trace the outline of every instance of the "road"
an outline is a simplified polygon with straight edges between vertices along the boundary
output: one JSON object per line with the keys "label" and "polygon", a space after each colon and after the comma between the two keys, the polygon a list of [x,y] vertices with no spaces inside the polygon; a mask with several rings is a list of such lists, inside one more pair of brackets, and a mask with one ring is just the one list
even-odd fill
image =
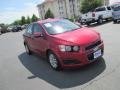
{"label": "road", "polygon": [[104,59],[99,60],[96,62],[80,69],[75,70],[71,70],[55,71],[49,66],[48,62],[37,55],[33,54],[35,55],[30,56],[25,53],[25,50],[23,44],[23,40],[22,36],[23,32],[11,33],[0,35],[0,90],[57,90],[62,89],[67,90],[65,89],[72,90],[120,90],[120,39],[120,24],[114,24],[111,22],[101,25],[97,26],[93,25],[92,28],[94,28],[99,32],[100,32],[105,44],[105,52],[103,58]]}

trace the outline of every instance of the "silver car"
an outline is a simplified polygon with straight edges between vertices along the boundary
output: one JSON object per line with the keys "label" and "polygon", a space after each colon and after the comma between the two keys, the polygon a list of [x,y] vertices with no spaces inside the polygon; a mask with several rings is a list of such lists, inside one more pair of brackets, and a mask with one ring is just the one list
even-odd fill
{"label": "silver car", "polygon": [[113,10],[112,16],[113,20],[114,24],[115,23],[119,22],[117,21],[120,20],[120,5],[118,5],[114,7]]}

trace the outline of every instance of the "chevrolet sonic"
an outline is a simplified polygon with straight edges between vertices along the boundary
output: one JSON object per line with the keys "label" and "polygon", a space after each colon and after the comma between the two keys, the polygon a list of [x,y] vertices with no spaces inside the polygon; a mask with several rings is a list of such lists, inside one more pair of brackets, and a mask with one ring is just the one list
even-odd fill
{"label": "chevrolet sonic", "polygon": [[91,63],[95,61],[99,58],[103,56],[104,50],[104,45],[103,41],[102,41],[99,33],[94,30],[90,29],[92,28],[82,27],[73,23],[68,20],[64,19],[45,19],[47,20],[43,20],[35,22],[27,26],[25,33],[23,34],[24,40],[24,44],[26,51],[29,55],[33,53],[33,52],[38,54],[41,56],[46,57],[50,64],[53,69],[58,70],[62,69],[63,68],[71,68],[83,66]]}

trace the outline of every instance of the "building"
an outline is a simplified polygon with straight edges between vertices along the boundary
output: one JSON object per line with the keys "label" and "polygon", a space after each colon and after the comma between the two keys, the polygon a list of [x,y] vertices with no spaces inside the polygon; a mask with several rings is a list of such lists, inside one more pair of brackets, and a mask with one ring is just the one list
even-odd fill
{"label": "building", "polygon": [[[79,17],[81,13],[80,14],[80,9],[81,1],[83,0],[45,0],[44,2],[38,5],[37,4],[39,14],[41,18],[41,19],[45,19],[44,16],[45,18],[45,14],[48,10],[49,9],[50,9],[52,13],[53,13],[56,18],[70,18]],[[103,5],[109,5],[109,0],[103,0]]]}
{"label": "building", "polygon": [[37,5],[39,14],[42,20],[43,18],[44,20],[45,13],[46,13],[48,9],[50,9],[56,18],[69,18],[78,17],[80,14],[80,0],[46,0],[41,4]]}
{"label": "building", "polygon": [[109,5],[110,4],[110,0],[103,0],[103,5]]}

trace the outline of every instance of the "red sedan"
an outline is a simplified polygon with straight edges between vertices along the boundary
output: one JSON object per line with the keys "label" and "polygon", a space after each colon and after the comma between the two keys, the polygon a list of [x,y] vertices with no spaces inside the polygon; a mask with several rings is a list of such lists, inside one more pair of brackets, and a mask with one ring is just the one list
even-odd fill
{"label": "red sedan", "polygon": [[48,57],[47,58],[51,66],[56,70],[58,70],[62,68],[71,68],[83,66],[91,63],[95,61],[99,58],[103,56],[104,50],[104,45],[99,33],[89,28],[79,26],[65,19],[46,19],[48,20],[43,20],[30,24],[26,29],[26,31],[23,36],[24,36],[24,43],[26,50],[26,51],[29,55],[33,53],[33,52],[38,54],[44,57]]}

